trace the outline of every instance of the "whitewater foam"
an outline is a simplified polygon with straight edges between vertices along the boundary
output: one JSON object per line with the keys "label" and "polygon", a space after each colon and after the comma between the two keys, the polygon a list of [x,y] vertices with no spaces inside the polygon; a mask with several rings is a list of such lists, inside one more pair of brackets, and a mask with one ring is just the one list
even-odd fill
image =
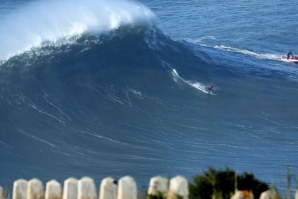
{"label": "whitewater foam", "polygon": [[172,73],[174,77],[175,82],[176,81],[179,79],[181,80],[192,87],[197,89],[203,92],[204,93],[208,93],[205,88],[206,86],[199,82],[194,82],[187,80],[186,80],[179,76],[178,72],[177,72],[175,68],[174,70],[173,68]]}
{"label": "whitewater foam", "polygon": [[55,43],[64,39],[69,39],[83,34],[100,35],[117,29],[122,26],[140,26],[144,25],[150,27],[156,24],[157,19],[153,12],[148,8],[136,2],[114,0],[110,1],[86,0],[88,1],[76,0],[59,1],[55,0],[53,1],[30,4],[10,14],[10,18],[0,20],[0,22],[5,29],[1,30],[0,41],[1,45],[0,54],[0,60],[4,60],[29,50],[33,47],[39,47],[45,42]]}

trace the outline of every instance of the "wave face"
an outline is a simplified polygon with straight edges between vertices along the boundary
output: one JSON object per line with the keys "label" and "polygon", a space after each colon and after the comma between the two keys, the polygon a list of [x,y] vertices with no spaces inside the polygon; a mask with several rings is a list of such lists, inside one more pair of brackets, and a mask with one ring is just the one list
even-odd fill
{"label": "wave face", "polygon": [[[8,26],[1,40],[5,47],[1,51],[2,62],[0,67],[1,83],[1,97],[0,118],[1,144],[4,148],[0,157],[7,160],[1,167],[6,171],[0,174],[9,182],[20,177],[31,178],[37,171],[42,179],[56,178],[61,179],[74,175],[78,177],[86,173],[96,177],[102,178],[108,175],[121,176],[128,174],[138,176],[148,175],[147,171],[154,164],[162,162],[160,167],[148,173],[167,173],[172,161],[170,157],[173,143],[168,141],[169,135],[173,138],[181,136],[175,131],[171,126],[173,113],[180,113],[175,101],[184,95],[184,91],[177,92],[172,63],[183,62],[183,56],[192,56],[181,72],[193,71],[202,72],[203,68],[191,67],[196,62],[200,62],[207,67],[208,65],[182,44],[173,41],[167,37],[158,29],[154,15],[150,10],[139,4],[130,2],[101,2],[89,1],[80,6],[65,2],[34,4],[24,8],[6,22]],[[51,12],[44,12],[43,7],[50,8]],[[64,10],[72,10],[65,15]],[[29,18],[22,18],[23,14]]]}
{"label": "wave face", "polygon": [[[0,70],[0,120],[1,144],[0,159],[4,160],[1,165],[0,176],[9,183],[16,179],[38,177],[44,180],[55,178],[62,180],[71,176],[80,177],[86,175],[99,179],[109,176],[120,177],[128,174],[134,176],[142,184],[147,184],[149,178],[156,175],[172,175],[181,174],[187,177],[195,175],[208,166],[234,166],[239,170],[251,171],[252,166],[266,181],[270,175],[275,175],[278,166],[267,167],[266,165],[274,165],[276,156],[282,158],[284,152],[297,154],[295,138],[297,109],[297,70],[287,70],[281,69],[272,64],[273,60],[260,59],[252,53],[242,52],[235,48],[202,46],[190,41],[174,41],[163,33],[153,12],[139,3],[123,1],[89,1],[83,3],[79,1],[53,1],[30,4],[14,11],[8,19],[1,19],[6,27],[0,39],[3,47],[0,52],[1,61]],[[208,95],[206,89],[209,83],[214,83],[214,91],[218,96]],[[293,165],[292,161],[286,158],[284,164]],[[263,151],[261,155],[253,151]]]}

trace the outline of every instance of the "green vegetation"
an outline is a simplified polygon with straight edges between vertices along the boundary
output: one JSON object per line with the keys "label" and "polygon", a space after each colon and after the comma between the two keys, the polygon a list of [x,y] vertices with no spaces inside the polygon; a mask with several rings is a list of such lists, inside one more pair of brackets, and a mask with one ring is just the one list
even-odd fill
{"label": "green vegetation", "polygon": [[292,172],[289,167],[288,169],[287,167],[287,171],[286,184],[286,194],[285,199],[290,199],[290,185],[292,177]]}
{"label": "green vegetation", "polygon": [[11,199],[11,197],[9,189],[8,190],[7,186],[2,187],[3,189],[2,195],[3,193],[2,198],[5,199]]}
{"label": "green vegetation", "polygon": [[239,190],[245,190],[252,191],[254,198],[259,198],[260,194],[265,191],[269,188],[267,184],[256,179],[253,174],[251,174],[244,172],[243,174],[239,175],[234,171],[227,168],[224,170],[216,170],[211,167],[201,175],[197,175],[193,177],[194,183],[190,183],[189,186],[190,194],[189,199],[230,199],[233,194],[234,194],[236,189]]}
{"label": "green vegetation", "polygon": [[149,195],[148,194],[147,199],[165,199],[166,197],[160,192],[159,192],[155,195]]}

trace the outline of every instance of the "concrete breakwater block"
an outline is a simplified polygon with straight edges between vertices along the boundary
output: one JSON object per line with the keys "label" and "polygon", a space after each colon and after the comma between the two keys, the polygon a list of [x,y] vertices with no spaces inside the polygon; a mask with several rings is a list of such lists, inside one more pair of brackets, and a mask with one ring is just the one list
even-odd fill
{"label": "concrete breakwater block", "polygon": [[64,181],[63,194],[62,198],[65,199],[77,199],[78,187],[78,180],[75,178],[69,178]]}
{"label": "concrete breakwater block", "polygon": [[89,177],[84,177],[80,179],[78,183],[78,199],[97,199],[96,187],[95,186],[93,179]]}
{"label": "concrete breakwater block", "polygon": [[26,199],[27,197],[27,191],[28,183],[27,181],[23,179],[18,179],[20,180],[16,180],[13,184],[13,195],[12,199]]}
{"label": "concrete breakwater block", "polygon": [[148,195],[152,195],[157,196],[155,195],[161,194],[165,197],[168,191],[168,183],[169,183],[168,179],[165,178],[160,176],[156,176],[150,179],[148,191]]}
{"label": "concrete breakwater block", "polygon": [[27,192],[27,199],[44,199],[44,190],[42,182],[38,179],[34,178],[35,179],[31,179],[28,183]]}
{"label": "concrete breakwater block", "polygon": [[116,182],[113,178],[109,177],[106,178],[105,178],[101,181],[100,190],[100,194],[99,199],[117,199],[117,191],[118,187]]}
{"label": "concrete breakwater block", "polygon": [[188,183],[187,179],[185,177],[181,176],[178,175],[170,180],[170,185],[168,194],[168,198],[175,199],[179,198],[188,199],[189,194]]}
{"label": "concrete breakwater block", "polygon": [[125,176],[119,179],[118,188],[118,199],[137,199],[137,188],[135,180],[131,177],[129,176]]}
{"label": "concrete breakwater block", "polygon": [[52,181],[47,182],[46,186],[46,190],[45,199],[61,199],[62,197],[62,188],[60,183],[55,180],[50,180]]}

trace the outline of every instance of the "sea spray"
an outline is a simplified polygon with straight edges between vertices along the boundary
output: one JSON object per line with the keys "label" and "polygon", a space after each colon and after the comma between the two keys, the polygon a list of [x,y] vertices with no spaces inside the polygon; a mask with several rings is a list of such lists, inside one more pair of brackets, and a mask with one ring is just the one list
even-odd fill
{"label": "sea spray", "polygon": [[129,1],[101,1],[91,0],[83,1],[79,0],[71,1],[53,1],[30,4],[12,13],[8,19],[4,19],[0,22],[5,29],[1,30],[0,41],[1,45],[0,54],[0,60],[7,59],[12,56],[29,50],[33,47],[39,47],[45,42],[51,42],[55,43],[62,40],[68,40],[72,38],[77,37],[83,34],[100,35],[115,30],[124,25],[136,26],[142,24],[150,27],[156,23],[156,17],[150,9],[138,3]]}

